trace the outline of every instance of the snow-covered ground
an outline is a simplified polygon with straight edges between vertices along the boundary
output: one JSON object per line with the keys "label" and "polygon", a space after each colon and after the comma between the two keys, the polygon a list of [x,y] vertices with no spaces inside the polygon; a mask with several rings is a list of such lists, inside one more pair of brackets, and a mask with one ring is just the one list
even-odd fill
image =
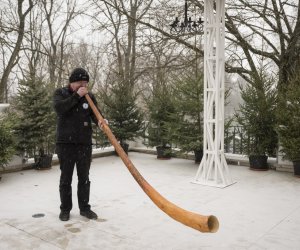
{"label": "snow-covered ground", "polygon": [[[229,249],[262,249],[283,250],[300,249],[300,201],[299,197],[300,189],[300,178],[295,177],[290,173],[278,172],[271,170],[263,172],[253,171],[243,166],[228,166],[235,184],[223,189],[198,185],[191,183],[199,167],[191,160],[178,159],[164,160],[157,160],[155,155],[129,152],[129,157],[147,181],[168,200],[185,209],[205,215],[212,214],[219,218],[220,226],[219,231],[213,234],[201,233],[185,226],[171,219],[154,205],[134,180],[121,161],[117,156],[110,156],[93,159],[90,175],[91,183],[91,193],[90,202],[93,210],[98,213],[99,217],[98,221],[91,221],[79,215],[76,194],[77,178],[75,172],[73,180],[73,207],[70,220],[62,223],[58,218],[59,212],[59,199],[58,186],[60,171],[58,165],[53,166],[51,170],[28,170],[19,172],[3,174],[0,184],[0,250],[27,249],[76,249],[85,250],[126,249],[130,250],[141,249],[168,250]],[[37,214],[43,214],[43,217],[33,218]]]}

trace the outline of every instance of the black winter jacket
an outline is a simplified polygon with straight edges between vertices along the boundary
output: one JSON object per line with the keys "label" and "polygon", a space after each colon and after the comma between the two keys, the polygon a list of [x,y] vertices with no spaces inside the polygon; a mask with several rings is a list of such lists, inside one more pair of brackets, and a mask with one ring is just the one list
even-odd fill
{"label": "black winter jacket", "polygon": [[[91,119],[97,124],[97,120],[85,97],[80,97],[77,93],[72,91],[69,87],[64,87],[55,90],[54,94],[53,99],[54,108],[57,114],[57,118],[56,141],[58,144],[62,143],[81,144],[90,145],[92,142],[92,132]],[[94,96],[89,92],[89,94],[96,106],[97,104]]]}

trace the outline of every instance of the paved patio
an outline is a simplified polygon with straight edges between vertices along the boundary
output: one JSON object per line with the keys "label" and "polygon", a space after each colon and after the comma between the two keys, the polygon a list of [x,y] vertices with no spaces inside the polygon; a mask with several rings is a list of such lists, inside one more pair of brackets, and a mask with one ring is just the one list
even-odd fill
{"label": "paved patio", "polygon": [[[39,171],[33,170],[4,174],[0,183],[0,250],[23,249],[73,249],[83,250],[102,249],[126,249],[130,250],[141,249],[168,250],[219,249],[252,249],[262,249],[283,250],[300,249],[300,179],[295,177],[290,173],[278,172],[271,170],[264,172],[252,171],[243,166],[230,166],[230,171],[233,178],[238,183],[223,189],[191,184],[198,167],[192,160],[174,159],[167,161],[157,160],[154,155],[129,152],[129,155],[134,164],[149,183],[166,198],[182,208],[205,215],[212,214],[218,217],[220,224],[219,232],[212,234],[204,234],[174,221],[157,208],[143,192],[118,157],[112,156],[93,159],[91,171],[91,201],[92,209],[101,217],[96,221],[90,221],[79,215],[76,194],[76,185],[77,179],[75,173],[73,188],[73,206],[70,221],[62,222],[58,220],[59,206],[58,184],[60,171],[57,165],[49,170]],[[44,217],[34,218],[34,214],[44,214]]]}

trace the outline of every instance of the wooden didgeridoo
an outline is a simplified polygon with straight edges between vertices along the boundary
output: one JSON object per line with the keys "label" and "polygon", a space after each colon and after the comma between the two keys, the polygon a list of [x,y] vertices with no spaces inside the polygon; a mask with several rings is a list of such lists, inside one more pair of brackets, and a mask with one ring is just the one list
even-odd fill
{"label": "wooden didgeridoo", "polygon": [[200,231],[201,232],[209,232],[213,233],[217,231],[219,227],[219,223],[217,218],[213,215],[207,216],[200,215],[183,209],[177,206],[166,199],[151,186],[143,177],[138,171],[133,164],[118,142],[114,135],[106,123],[90,97],[87,93],[85,97],[98,120],[102,122],[102,131],[105,133],[118,154],[132,175],[140,186],[148,196],[159,208],[176,221],[180,222],[185,225]]}

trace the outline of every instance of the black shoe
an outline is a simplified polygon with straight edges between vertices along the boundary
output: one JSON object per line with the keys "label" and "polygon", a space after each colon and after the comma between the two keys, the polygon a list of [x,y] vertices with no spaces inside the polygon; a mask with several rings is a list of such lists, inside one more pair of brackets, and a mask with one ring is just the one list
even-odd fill
{"label": "black shoe", "polygon": [[80,211],[80,215],[81,215],[89,219],[91,219],[96,220],[98,217],[96,213],[91,210],[86,210],[88,211]]}
{"label": "black shoe", "polygon": [[61,211],[59,217],[60,220],[63,221],[68,221],[70,217],[70,213],[66,211]]}

